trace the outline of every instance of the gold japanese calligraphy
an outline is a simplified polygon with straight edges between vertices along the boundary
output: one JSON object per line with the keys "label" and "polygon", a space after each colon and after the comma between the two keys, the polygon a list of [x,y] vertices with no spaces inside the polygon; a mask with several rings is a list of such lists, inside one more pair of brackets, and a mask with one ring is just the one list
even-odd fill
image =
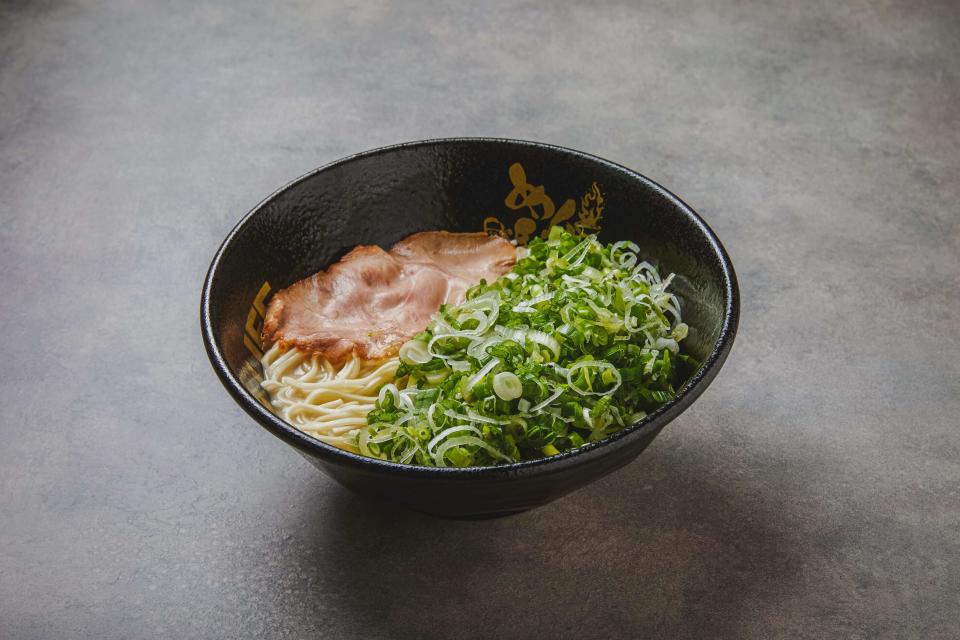
{"label": "gold japanese calligraphy", "polygon": [[508,177],[513,187],[504,200],[505,206],[510,210],[519,212],[519,217],[512,220],[512,224],[505,224],[501,218],[490,216],[483,221],[483,227],[486,232],[516,240],[522,246],[538,234],[545,239],[551,226],[562,226],[569,232],[579,234],[595,233],[599,231],[604,205],[604,196],[595,181],[588,192],[581,197],[578,208],[575,199],[568,199],[558,208],[552,198],[547,195],[544,186],[531,184],[522,165],[514,162],[508,169]]}

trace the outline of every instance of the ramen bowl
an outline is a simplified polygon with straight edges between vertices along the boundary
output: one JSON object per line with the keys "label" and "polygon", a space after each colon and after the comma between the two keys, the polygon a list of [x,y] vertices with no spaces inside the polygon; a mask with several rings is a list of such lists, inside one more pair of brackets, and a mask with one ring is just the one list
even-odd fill
{"label": "ramen bowl", "polygon": [[[230,232],[213,259],[202,290],[201,329],[209,360],[229,394],[256,422],[296,450],[320,470],[351,491],[442,517],[475,518],[501,516],[546,504],[630,463],[708,387],[728,355],[737,329],[739,306],[737,281],[732,264],[716,235],[689,206],[657,183],[630,169],[585,153],[546,144],[513,140],[471,138],[430,140],[385,147],[338,160],[294,180],[259,203]],[[359,243],[386,247],[415,232],[429,230],[494,232],[524,245],[554,224],[579,233],[594,233],[603,241],[631,240],[640,247],[640,254],[666,272],[677,273],[671,288],[680,299],[689,334],[682,346],[701,363],[674,398],[638,422],[609,437],[552,457],[492,467],[438,468],[403,465],[354,454],[322,442],[293,427],[275,414],[260,384],[262,380],[260,333],[269,295],[332,264]]]}

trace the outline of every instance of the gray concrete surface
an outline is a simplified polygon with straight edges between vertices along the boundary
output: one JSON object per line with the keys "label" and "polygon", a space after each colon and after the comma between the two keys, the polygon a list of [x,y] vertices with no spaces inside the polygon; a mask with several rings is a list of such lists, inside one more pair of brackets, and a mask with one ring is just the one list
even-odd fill
{"label": "gray concrete surface", "polygon": [[[530,638],[960,638],[960,203],[960,5],[956,2],[683,2],[433,3],[83,2],[0,2],[0,314],[5,354],[0,391],[0,638]],[[206,362],[198,331],[198,294],[209,259],[235,220],[273,188],[330,159],[387,143],[448,135],[494,135],[542,140],[591,151],[648,173],[687,199],[719,233],[739,270],[744,297],[741,332],[727,366],[710,390],[633,465],[549,507],[506,520],[466,523],[435,520],[354,499],[242,414],[223,391]]]}

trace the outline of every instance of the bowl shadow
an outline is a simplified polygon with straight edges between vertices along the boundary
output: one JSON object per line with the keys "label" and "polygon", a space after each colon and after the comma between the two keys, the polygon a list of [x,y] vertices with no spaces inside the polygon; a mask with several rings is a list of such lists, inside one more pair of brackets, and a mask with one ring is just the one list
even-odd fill
{"label": "bowl shadow", "polygon": [[[767,604],[794,584],[803,562],[789,526],[784,522],[782,505],[738,477],[737,472],[694,443],[662,436],[644,457],[617,472],[544,508],[497,520],[455,521],[438,519],[360,497],[338,487],[326,498],[306,503],[304,519],[316,524],[314,536],[283,561],[296,565],[308,558],[322,559],[324,572],[337,577],[336,613],[352,620],[359,638],[626,637],[739,637],[752,618],[759,600]],[[311,594],[306,610],[330,615],[330,592]]]}

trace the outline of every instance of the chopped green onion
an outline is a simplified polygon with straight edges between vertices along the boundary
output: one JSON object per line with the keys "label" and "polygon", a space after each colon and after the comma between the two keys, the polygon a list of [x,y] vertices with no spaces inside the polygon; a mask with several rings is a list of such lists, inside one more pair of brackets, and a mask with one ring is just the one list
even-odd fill
{"label": "chopped green onion", "polygon": [[493,389],[496,395],[502,400],[509,401],[519,398],[522,394],[523,388],[520,380],[513,372],[504,371],[495,375],[493,381]]}
{"label": "chopped green onion", "polygon": [[402,345],[399,351],[399,357],[402,362],[409,365],[425,364],[431,361],[433,357],[427,348],[427,344],[419,340],[410,340]]}
{"label": "chopped green onion", "polygon": [[375,407],[367,416],[368,428],[355,431],[356,444],[362,454],[402,463],[432,466],[482,466],[555,455],[603,438],[638,421],[671,398],[698,364],[679,350],[690,329],[680,318],[680,300],[669,290],[674,274],[662,278],[654,265],[640,259],[638,246],[626,240],[603,246],[594,236],[580,237],[553,226],[546,239],[534,238],[511,272],[492,283],[481,282],[467,291],[465,303],[442,306],[426,330],[401,347],[397,381],[381,387]]}

